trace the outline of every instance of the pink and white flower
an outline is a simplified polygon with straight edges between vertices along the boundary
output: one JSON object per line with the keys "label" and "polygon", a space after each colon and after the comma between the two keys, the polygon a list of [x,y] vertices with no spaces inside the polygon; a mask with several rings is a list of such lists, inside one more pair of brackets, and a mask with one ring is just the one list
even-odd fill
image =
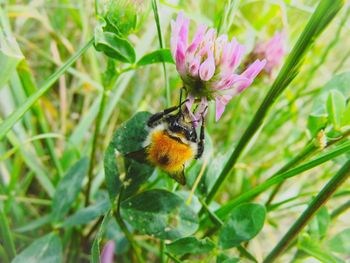
{"label": "pink and white flower", "polygon": [[216,120],[220,119],[228,102],[235,96],[239,94],[252,84],[255,78],[265,66],[267,61],[258,59],[239,74],[236,71],[242,60],[244,53],[244,47],[233,37],[230,42],[226,34],[218,36],[214,29],[208,28],[204,25],[199,26],[192,41],[188,43],[189,20],[180,12],[177,17],[176,21],[171,20],[171,49],[172,55],[176,63],[176,68],[182,79],[188,94],[188,101],[186,105],[190,112],[194,102],[200,100],[200,103],[194,116],[197,120],[206,108],[209,100],[215,100],[216,104]]}
{"label": "pink and white flower", "polygon": [[272,71],[280,66],[284,57],[286,54],[286,36],[285,31],[281,31],[283,32],[276,32],[274,36],[269,40],[265,42],[261,42],[256,45],[253,51],[253,57],[262,58],[262,57],[266,59],[266,65],[264,69],[265,72],[271,75]]}

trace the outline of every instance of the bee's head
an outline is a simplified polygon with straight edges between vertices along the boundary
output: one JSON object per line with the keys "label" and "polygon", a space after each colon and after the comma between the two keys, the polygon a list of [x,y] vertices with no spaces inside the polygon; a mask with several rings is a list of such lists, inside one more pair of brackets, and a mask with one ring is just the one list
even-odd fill
{"label": "bee's head", "polygon": [[188,119],[185,115],[181,114],[177,114],[177,115],[168,116],[166,119],[166,129],[170,132],[168,133],[181,138],[185,138],[187,141],[196,142],[197,140],[197,134],[194,125],[194,123]]}

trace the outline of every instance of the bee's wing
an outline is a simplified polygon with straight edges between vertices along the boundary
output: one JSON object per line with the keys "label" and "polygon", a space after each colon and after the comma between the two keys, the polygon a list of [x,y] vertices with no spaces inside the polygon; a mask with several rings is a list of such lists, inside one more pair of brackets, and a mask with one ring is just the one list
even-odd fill
{"label": "bee's wing", "polygon": [[168,175],[180,184],[183,185],[186,185],[186,180],[184,172],[184,170],[181,171],[176,173],[172,173]]}
{"label": "bee's wing", "polygon": [[130,158],[135,160],[141,163],[148,163],[147,159],[147,155],[146,151],[147,147],[136,151],[128,153],[125,156],[128,158]]}

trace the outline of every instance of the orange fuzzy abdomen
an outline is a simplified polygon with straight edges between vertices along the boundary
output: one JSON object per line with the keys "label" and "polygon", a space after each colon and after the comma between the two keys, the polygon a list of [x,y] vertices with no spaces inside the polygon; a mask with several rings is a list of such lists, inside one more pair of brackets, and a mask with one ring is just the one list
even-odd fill
{"label": "orange fuzzy abdomen", "polygon": [[192,148],[187,144],[181,143],[171,137],[163,131],[155,131],[151,136],[151,142],[147,149],[148,156],[148,160],[154,165],[159,167],[166,172],[171,173],[176,173],[182,171],[184,164],[188,161],[194,158],[194,153]]}

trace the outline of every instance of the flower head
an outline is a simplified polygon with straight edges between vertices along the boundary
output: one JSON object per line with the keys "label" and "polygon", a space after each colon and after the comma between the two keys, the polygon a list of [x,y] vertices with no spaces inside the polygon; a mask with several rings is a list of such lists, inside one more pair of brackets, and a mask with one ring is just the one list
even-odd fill
{"label": "flower head", "polygon": [[215,100],[216,104],[216,120],[219,120],[224,110],[227,103],[234,97],[251,85],[254,79],[263,68],[266,62],[258,59],[239,74],[236,71],[242,60],[244,53],[244,46],[238,43],[235,38],[229,39],[226,34],[218,36],[215,30],[204,25],[200,25],[191,42],[188,41],[189,19],[185,18],[181,11],[176,20],[171,22],[171,51],[176,63],[176,67],[182,79],[188,94],[187,107],[191,113],[192,105],[196,99],[201,101],[193,117],[198,119],[198,115],[202,114],[201,109],[205,111],[208,100]]}
{"label": "flower head", "polygon": [[276,32],[274,36],[269,40],[265,42],[261,42],[256,45],[253,52],[253,56],[258,58],[262,58],[262,57],[266,59],[266,65],[264,69],[266,73],[271,74],[274,69],[279,67],[286,53],[286,49],[285,44],[286,40],[286,36],[284,31],[280,32]]}

